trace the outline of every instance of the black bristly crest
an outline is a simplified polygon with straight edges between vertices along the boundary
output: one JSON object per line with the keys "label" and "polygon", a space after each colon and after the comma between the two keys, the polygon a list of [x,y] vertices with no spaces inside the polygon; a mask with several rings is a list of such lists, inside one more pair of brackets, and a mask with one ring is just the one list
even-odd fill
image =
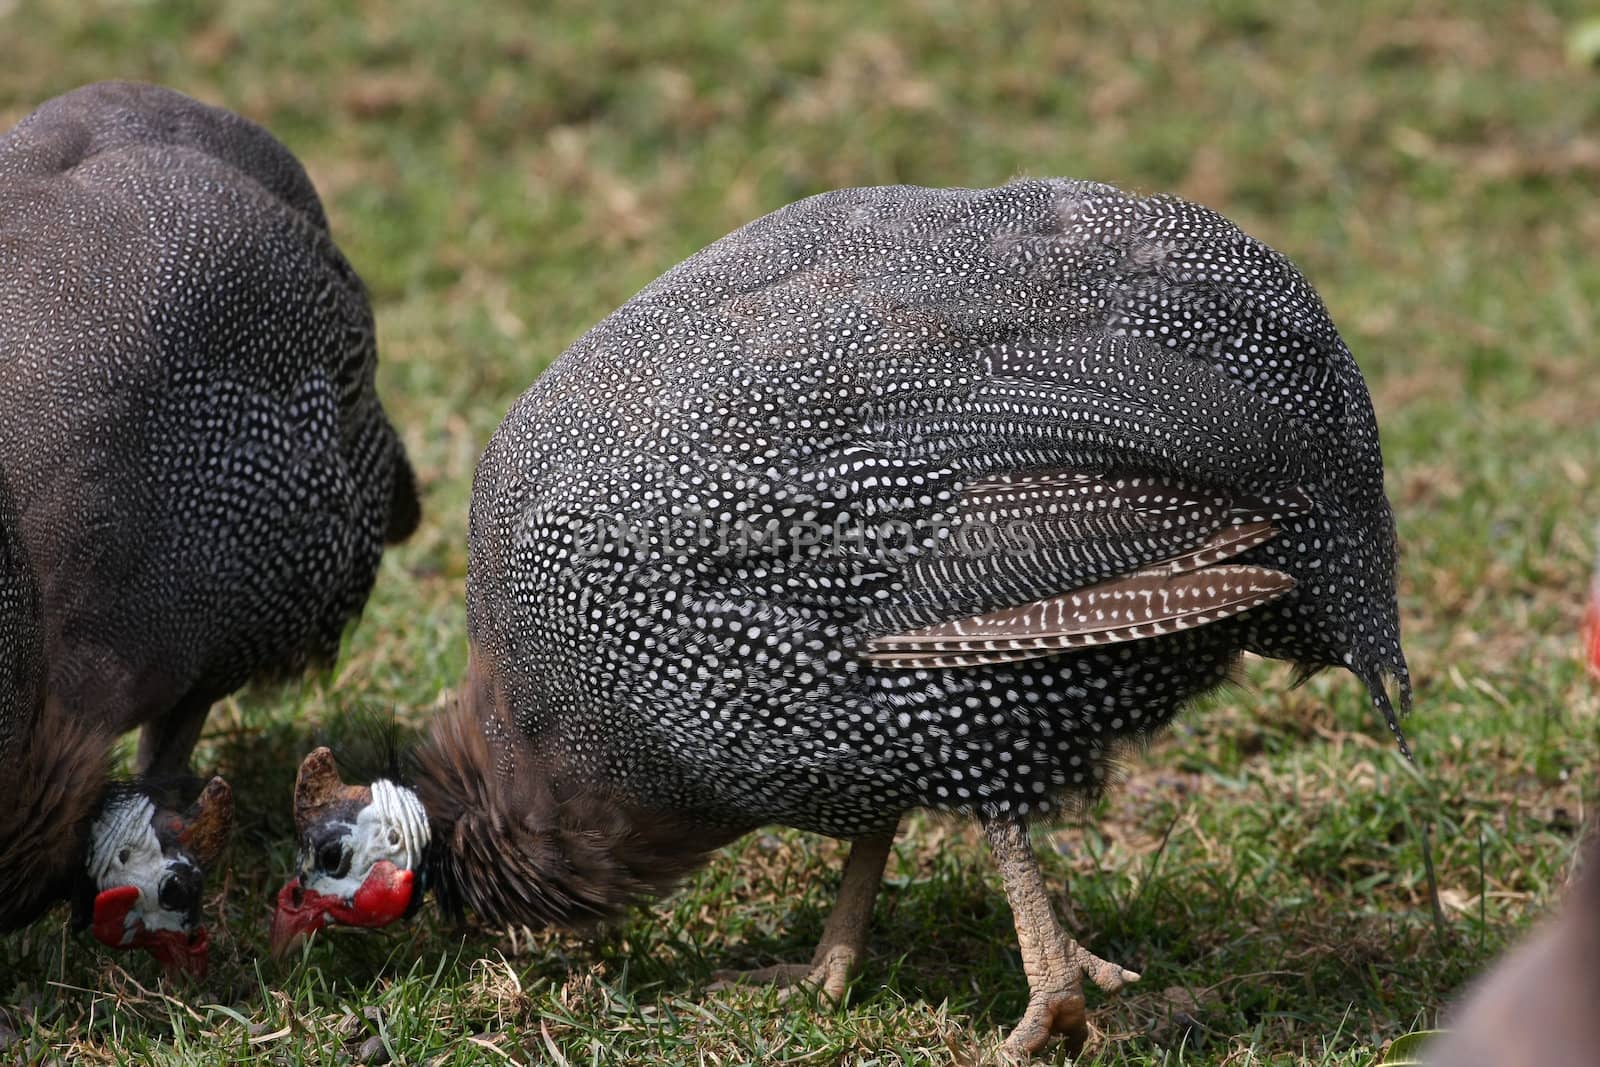
{"label": "black bristly crest", "polygon": [[315,744],[325,745],[332,750],[342,775],[350,782],[367,782],[382,779],[409,784],[415,777],[415,750],[420,734],[417,728],[403,722],[398,707],[370,702],[363,702],[342,709],[327,719],[315,740]]}

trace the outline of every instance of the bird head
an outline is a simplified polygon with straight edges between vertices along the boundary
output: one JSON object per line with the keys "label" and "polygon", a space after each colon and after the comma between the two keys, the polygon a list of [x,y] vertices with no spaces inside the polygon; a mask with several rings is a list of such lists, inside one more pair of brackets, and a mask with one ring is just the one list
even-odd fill
{"label": "bird head", "polygon": [[200,919],[205,873],[218,860],[231,832],[234,805],[230,788],[221,777],[213,777],[186,813],[159,807],[147,793],[134,790],[112,793],[91,826],[85,864],[94,893],[89,923],[93,935],[106,946],[119,949],[144,948],[170,972],[202,976],[207,966],[208,934]]}
{"label": "bird head", "polygon": [[417,903],[418,875],[431,836],[426,813],[415,791],[382,778],[367,786],[346,785],[340,778],[332,753],[324,746],[307,755],[299,770],[293,802],[299,847],[295,875],[280,891],[272,927],[273,952],[279,955],[303,938],[332,923],[361,927],[384,927],[412,911]]}

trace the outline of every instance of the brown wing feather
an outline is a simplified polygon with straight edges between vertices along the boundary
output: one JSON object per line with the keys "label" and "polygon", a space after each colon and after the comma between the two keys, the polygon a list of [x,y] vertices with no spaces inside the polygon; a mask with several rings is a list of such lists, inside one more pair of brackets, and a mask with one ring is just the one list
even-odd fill
{"label": "brown wing feather", "polygon": [[1198,548],[1137,571],[1048,598],[873,639],[869,644],[867,660],[878,667],[901,668],[969,666],[1036,658],[1074,649],[1152,637],[1224,619],[1276,599],[1295,587],[1292,577],[1270,568],[1221,562],[1271,538],[1278,531],[1270,522],[1256,521],[1222,528]]}

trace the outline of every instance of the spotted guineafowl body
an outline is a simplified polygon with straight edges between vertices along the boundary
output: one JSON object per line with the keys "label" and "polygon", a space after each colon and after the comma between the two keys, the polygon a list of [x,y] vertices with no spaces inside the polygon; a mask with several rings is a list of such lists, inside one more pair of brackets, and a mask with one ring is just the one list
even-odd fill
{"label": "spotted guineafowl body", "polygon": [[14,486],[25,544],[39,575],[52,694],[94,708],[122,730],[161,714],[192,692],[215,700],[259,673],[289,669],[335,652],[343,628],[368,595],[387,532],[403,536],[416,519],[410,469],[373,388],[375,352],[371,314],[360,281],[333,243],[318,198],[297,161],[265,131],[242,118],[152,86],[92,85],[44,105],[0,142],[0,462]]}
{"label": "spotted guineafowl body", "polygon": [[0,472],[0,712],[0,758],[17,750],[17,739],[26,732],[28,716],[38,699],[39,656],[35,597],[31,577],[22,549],[15,510],[4,475]]}
{"label": "spotted guineafowl body", "polygon": [[1312,289],[1285,259],[1196,205],[1074,181],[1022,181],[993,190],[853,189],[814,197],[753,222],[673,269],[580,339],[517,401],[480,460],[472,497],[468,594],[471,658],[459,708],[439,718],[419,754],[415,787],[344,785],[327,749],[308,755],[296,786],[300,870],[280,895],[273,940],[281,946],[332,921],[378,926],[405,914],[420,884],[494,922],[584,924],[669,885],[720,843],[761,824],[781,823],[854,840],[835,907],[811,963],[764,968],[761,980],[804,981],[839,999],[864,953],[866,925],[898,820],[916,807],[973,816],[982,823],[1012,906],[1031,992],[1028,1011],[1008,1041],[1021,1052],[1086,1036],[1082,978],[1112,991],[1139,976],[1086,951],[1062,933],[1026,834],[1028,822],[1100,787],[1116,749],[1158,730],[1189,700],[1223,681],[1246,649],[1295,661],[1304,672],[1341,664],[1361,678],[1392,727],[1388,676],[1409,696],[1394,603],[1395,544],[1372,409],[1360,374]]}
{"label": "spotted guineafowl body", "polygon": [[[1118,742],[1149,734],[1195,695],[1224,681],[1241,650],[1356,671],[1393,721],[1381,676],[1405,676],[1394,603],[1394,542],[1372,409],[1359,372],[1312,289],[1286,260],[1208,210],[1169,197],[1133,198],[1101,184],[1032,180],[985,191],[888,188],[838,191],[785,207],[714,244],[661,278],[575,344],[516,404],[487,450],[475,481],[469,590],[473,642],[492,667],[519,744],[555,753],[573,775],[602,780],[647,806],[730,827],[778,822],[850,838],[892,826],[910,808],[1036,815],[1099,783]],[[1231,560],[1288,576],[1241,615],[1221,610],[1045,655],[1007,660],[998,646],[916,638],[914,631],[1075,592],[1172,560],[1246,526],[1266,535]]]}
{"label": "spotted guineafowl body", "polygon": [[[183,772],[210,704],[254,677],[282,673],[335,654],[344,627],[363,606],[386,540],[404,537],[418,520],[412,471],[376,395],[373,321],[363,286],[333,242],[319,199],[299,162],[265,130],[235,115],[154,86],[105,82],[50,100],[0,139],[0,470],[10,488],[18,542],[35,593],[34,628],[43,660],[37,695],[58,730],[67,722],[102,737],[101,757],[78,769],[84,792],[98,798],[105,786],[104,744],[128,728],[144,725],[138,769],[158,776]],[[28,698],[0,710],[7,724],[27,721]],[[81,843],[83,827],[60,828]],[[51,744],[50,730],[26,743]]]}

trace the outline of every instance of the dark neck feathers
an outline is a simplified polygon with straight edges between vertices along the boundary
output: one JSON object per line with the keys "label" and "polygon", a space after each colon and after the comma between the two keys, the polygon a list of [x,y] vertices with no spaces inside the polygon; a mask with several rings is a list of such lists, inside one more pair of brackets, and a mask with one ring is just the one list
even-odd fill
{"label": "dark neck feathers", "polygon": [[559,754],[543,751],[518,731],[484,666],[485,658],[475,649],[460,702],[434,722],[430,738],[417,754],[417,790],[429,815],[432,833],[427,879],[448,912],[471,909],[487,922],[499,925],[584,927],[618,917],[629,906],[660,895],[705,862],[709,853],[738,834],[693,828],[672,817],[648,811],[599,782],[580,782],[562,773]]}
{"label": "dark neck feathers", "polygon": [[79,716],[62,714],[53,703],[39,711],[0,763],[0,773],[13,789],[12,796],[0,808],[0,930],[14,929],[32,922],[56,903],[69,898],[84,875],[84,854],[89,826],[106,798],[110,735]]}

